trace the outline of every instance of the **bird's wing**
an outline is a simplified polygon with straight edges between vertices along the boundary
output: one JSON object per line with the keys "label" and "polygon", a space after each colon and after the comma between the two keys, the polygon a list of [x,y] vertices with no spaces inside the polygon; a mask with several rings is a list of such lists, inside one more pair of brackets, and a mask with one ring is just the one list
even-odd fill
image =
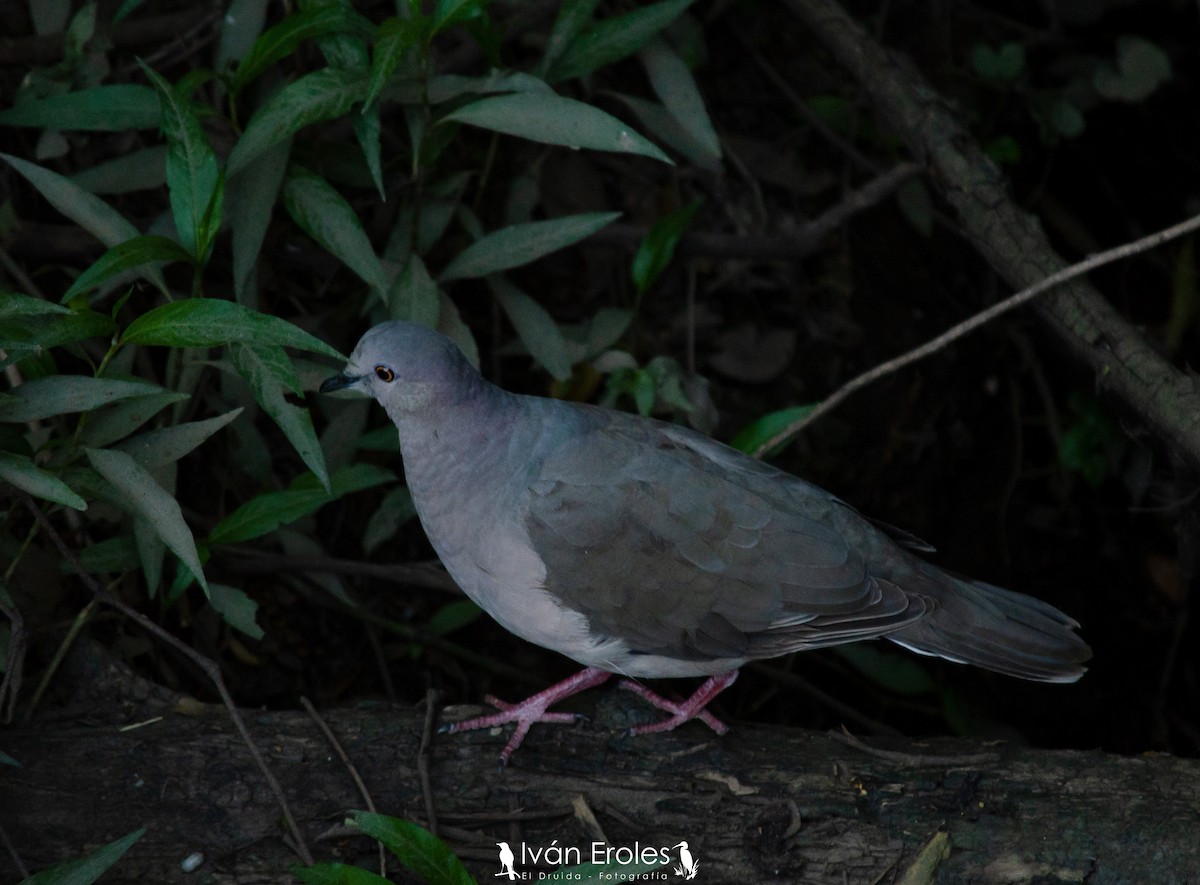
{"label": "bird's wing", "polygon": [[583,614],[594,631],[623,640],[636,652],[699,660],[727,657],[766,657],[797,649],[880,635],[919,618],[923,603],[908,598],[897,586],[869,575],[864,555],[842,525],[850,508],[820,489],[686,429],[612,413],[594,412],[586,427],[553,445],[530,484],[524,503],[525,521],[534,549],[546,565],[546,589],[567,607]]}

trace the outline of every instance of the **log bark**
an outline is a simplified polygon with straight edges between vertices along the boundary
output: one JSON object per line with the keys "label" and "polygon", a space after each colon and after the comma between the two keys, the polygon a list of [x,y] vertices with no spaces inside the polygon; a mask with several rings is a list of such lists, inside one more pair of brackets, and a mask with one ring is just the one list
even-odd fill
{"label": "log bark", "polygon": [[[869,748],[847,744],[842,736],[740,723],[720,739],[696,722],[664,735],[628,738],[620,733],[644,708],[626,692],[604,689],[586,696],[597,704],[596,721],[579,726],[536,726],[505,772],[496,770],[504,735],[481,733],[436,737],[426,760],[439,830],[481,882],[496,878],[498,841],[540,850],[557,843],[589,861],[594,841],[619,849],[674,846],[685,839],[701,864],[695,881],[841,883],[897,881],[938,833],[949,849],[936,865],[936,882],[1188,882],[1200,876],[1200,762],[1150,754],[1128,759],[1098,752],[1054,751],[957,739],[868,739]],[[33,724],[0,731],[0,746],[21,765],[0,770],[0,825],[28,868],[35,871],[142,827],[148,830],[104,882],[287,882],[295,858],[284,842],[279,810],[222,708],[179,699],[139,682],[92,672],[88,710],[77,706]],[[374,845],[338,828],[347,810],[365,807],[348,772],[311,718],[298,712],[246,712],[248,722],[317,857],[372,863]],[[370,704],[324,713],[381,812],[424,823],[427,813],[418,764],[423,712]],[[0,882],[21,879],[11,855],[0,852]],[[198,872],[185,877],[179,863],[195,851],[206,858]],[[518,855],[517,869],[537,880],[539,869]],[[125,681],[120,697],[104,688]]]}

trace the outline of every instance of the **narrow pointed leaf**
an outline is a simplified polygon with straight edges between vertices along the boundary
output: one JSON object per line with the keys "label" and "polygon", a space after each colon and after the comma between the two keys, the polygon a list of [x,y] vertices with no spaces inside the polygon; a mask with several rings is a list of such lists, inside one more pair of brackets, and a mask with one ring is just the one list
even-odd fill
{"label": "narrow pointed leaf", "polygon": [[513,225],[484,236],[455,257],[439,276],[441,281],[482,276],[527,264],[545,255],[580,241],[619,217],[620,212],[587,213],[549,220]]}
{"label": "narrow pointed leaf", "polygon": [[139,235],[137,228],[102,200],[84,190],[69,179],[35,164],[8,154],[0,154],[14,169],[24,177],[59,211],[78,224],[106,245],[111,247]]}
{"label": "narrow pointed leaf", "polygon": [[243,169],[254,159],[270,148],[309,124],[342,116],[365,97],[368,77],[361,73],[332,68],[327,68],[307,75],[288,85],[264,104],[253,116],[229,157],[227,170],[230,177]]}
{"label": "narrow pointed leaf", "polygon": [[87,293],[126,271],[136,268],[155,266],[172,260],[191,264],[194,260],[192,254],[173,240],[158,235],[144,235],[135,237],[112,247],[80,275],[62,296],[62,303],[70,302],[75,296]]}
{"label": "narrow pointed leaf", "polygon": [[655,38],[641,50],[640,57],[650,79],[652,87],[668,111],[694,141],[702,147],[712,162],[720,161],[721,153],[720,143],[704,104],[703,98],[687,65],[679,55],[661,38]]}
{"label": "narrow pointed leaf", "polygon": [[221,614],[223,620],[244,634],[254,639],[261,639],[266,634],[257,623],[256,618],[258,603],[252,599],[242,590],[225,584],[214,583],[210,586],[209,600],[214,610]]}
{"label": "narrow pointed leaf", "polygon": [[116,448],[130,455],[148,469],[175,462],[192,451],[239,416],[244,410],[239,407],[216,417],[152,430],[121,442]]}
{"label": "narrow pointed leaf", "polygon": [[259,36],[236,70],[232,87],[234,93],[238,92],[277,62],[291,55],[304,40],[334,34],[353,31],[361,27],[361,20],[344,7],[336,5],[322,5],[300,10],[286,18]]}
{"label": "narrow pointed leaf", "polygon": [[[729,442],[731,446],[749,454],[755,454],[777,434],[784,430],[790,424],[801,419],[815,408],[815,404],[790,407],[766,414],[745,427]],[[778,452],[778,448],[762,454],[766,459]]]}
{"label": "narrow pointed leaf", "polygon": [[680,239],[694,217],[700,205],[700,200],[695,200],[688,205],[669,214],[654,224],[640,245],[631,265],[631,273],[639,294],[644,294],[653,284],[669,264]]}
{"label": "narrow pointed leaf", "polygon": [[147,312],[130,324],[120,340],[121,345],[135,344],[180,347],[209,347],[241,342],[292,347],[323,354],[338,359],[345,359],[338,351],[284,319],[261,313],[221,299],[194,298],[169,303]]}
{"label": "narrow pointed leaf", "polygon": [[312,175],[293,175],[284,183],[283,194],[285,205],[297,224],[326,249],[337,257],[382,296],[388,290],[388,279],[357,214],[341,194],[323,179]]}
{"label": "narrow pointed leaf", "polygon": [[70,180],[91,194],[122,194],[142,190],[156,189],[166,183],[166,166],[167,146],[159,144],[136,150],[80,171],[71,176]]}
{"label": "narrow pointed leaf", "polygon": [[587,75],[598,69],[635,53],[670,24],[691,4],[694,0],[664,0],[639,7],[628,13],[603,20],[579,35],[551,68],[546,78],[551,82]]}
{"label": "narrow pointed leaf", "polygon": [[30,458],[7,452],[0,452],[0,480],[8,483],[34,496],[82,511],[87,509],[87,502],[55,475],[36,466]]}
{"label": "narrow pointed leaf", "polygon": [[566,50],[586,28],[590,22],[598,0],[565,0],[561,5],[547,42],[546,51],[538,70],[544,74],[562,55]]}
{"label": "narrow pointed leaf", "polygon": [[0,112],[0,125],[88,131],[119,131],[154,128],[160,125],[161,111],[156,92],[150,87],[134,84],[100,85],[89,89],[24,102]]}
{"label": "narrow pointed leaf", "polygon": [[90,376],[54,375],[29,381],[9,391],[9,396],[0,402],[0,422],[24,422],[40,420],[56,415],[90,411],[126,398],[170,392],[156,385],[145,382],[100,379]]}
{"label": "narrow pointed leaf", "polygon": [[428,36],[431,37],[450,26],[467,20],[479,14],[486,4],[486,0],[437,0],[435,8],[430,25]]}
{"label": "narrow pointed leaf", "polygon": [[353,813],[349,821],[356,828],[380,842],[407,867],[424,880],[435,885],[470,885],[475,882],[458,859],[445,843],[428,831],[413,823],[388,816],[360,811]]}
{"label": "narrow pointed leaf", "polygon": [[169,144],[166,170],[169,196],[176,228],[181,242],[197,261],[202,261],[208,245],[203,229],[203,218],[213,201],[220,178],[216,157],[189,102],[155,71],[143,63],[142,68],[157,90],[161,101],[164,133]]}
{"label": "narrow pointed leaf", "polygon": [[324,460],[309,411],[287,401],[284,394],[285,381],[272,369],[279,356],[272,346],[239,344],[231,348],[230,354],[234,367],[246,381],[260,406],[275,421],[306,465],[320,480],[323,486],[328,487],[329,479]]}
{"label": "narrow pointed leaf", "polygon": [[571,349],[558,326],[547,311],[527,294],[499,276],[489,278],[490,286],[528,351],[555,379],[562,381],[570,378],[572,370]]}
{"label": "narrow pointed leaf", "polygon": [[182,562],[207,592],[207,586],[194,538],[183,517],[178,502],[158,484],[150,473],[128,454],[112,449],[89,449],[84,450],[94,469],[120,493],[122,505],[130,514],[145,520],[163,542]]}
{"label": "narrow pointed leaf", "polygon": [[89,411],[87,421],[79,438],[80,445],[96,448],[107,448],[117,441],[125,439],[165,408],[188,399],[188,394],[174,391],[164,391],[148,395],[132,397],[106,407]]}
{"label": "narrow pointed leaf", "polygon": [[286,490],[260,494],[239,507],[216,526],[207,541],[210,545],[236,543],[259,537],[314,512],[322,506],[344,495],[382,484],[396,482],[395,473],[369,464],[358,464],[336,471],[330,478],[330,492],[320,486],[316,476],[309,474],[299,478]]}
{"label": "narrow pointed leaf", "polygon": [[403,57],[421,41],[425,26],[425,20],[420,18],[405,19],[394,17],[385,21],[379,26],[373,49],[370,78],[364,102],[365,109],[371,107],[382,91]]}
{"label": "narrow pointed leaf", "polygon": [[145,828],[140,828],[125,836],[107,844],[91,852],[86,856],[65,861],[23,880],[21,885],[82,885],[96,881],[121,858],[124,854],[145,832]]}
{"label": "narrow pointed leaf", "polygon": [[419,255],[412,254],[393,285],[388,301],[393,319],[401,319],[427,326],[432,328],[436,326],[440,309],[439,289]]}
{"label": "narrow pointed leaf", "polygon": [[651,157],[670,164],[671,160],[658,148],[622,121],[591,105],[557,95],[534,92],[524,92],[485,98],[467,105],[445,116],[442,121],[455,121],[540,142],[575,148],[584,148]]}
{"label": "narrow pointed leaf", "polygon": [[291,150],[291,139],[275,145],[251,162],[244,174],[229,181],[228,216],[232,237],[234,288],[238,303],[247,304],[252,296],[253,273],[283,180]]}

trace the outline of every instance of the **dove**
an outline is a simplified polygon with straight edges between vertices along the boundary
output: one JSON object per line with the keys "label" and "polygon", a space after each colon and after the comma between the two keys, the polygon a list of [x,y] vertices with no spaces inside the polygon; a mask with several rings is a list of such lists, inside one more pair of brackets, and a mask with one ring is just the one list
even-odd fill
{"label": "dove", "polygon": [[[516,704],[486,698],[497,711],[443,727],[449,732],[516,724],[500,756],[505,765],[535,722],[572,722],[578,717],[549,709],[563,699],[620,675],[622,685],[665,712],[665,719],[630,729],[637,734],[663,732],[696,718],[721,735],[729,728],[706,708],[747,662],[850,642],[884,639],[912,651],[1028,680],[1066,684],[1078,680],[1091,653],[1071,617],[1039,599],[941,570],[918,554],[931,550],[913,536],[866,518],[831,493],[685,427],[602,407],[509,392],[485,380],[449,338],[418,324],[394,320],[373,327],[360,339],[344,371],[321,384],[321,393],[347,389],[369,394],[397,427],[405,478],[427,538],[459,588],[507,631],[581,663],[582,671]],[[703,683],[684,701],[660,696],[640,679],[704,677]]]}

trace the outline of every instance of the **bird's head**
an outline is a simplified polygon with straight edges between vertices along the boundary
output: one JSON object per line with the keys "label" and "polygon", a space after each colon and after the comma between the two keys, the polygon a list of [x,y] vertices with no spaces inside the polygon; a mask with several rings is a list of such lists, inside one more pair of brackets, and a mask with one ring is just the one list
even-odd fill
{"label": "bird's head", "polygon": [[375,398],[395,421],[406,415],[420,411],[435,403],[450,403],[472,387],[471,380],[480,377],[454,343],[438,332],[416,324],[402,321],[389,321],[373,327],[358,342],[345,369],[340,375],[328,379],[319,387],[322,394],[345,389],[359,390]]}

